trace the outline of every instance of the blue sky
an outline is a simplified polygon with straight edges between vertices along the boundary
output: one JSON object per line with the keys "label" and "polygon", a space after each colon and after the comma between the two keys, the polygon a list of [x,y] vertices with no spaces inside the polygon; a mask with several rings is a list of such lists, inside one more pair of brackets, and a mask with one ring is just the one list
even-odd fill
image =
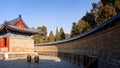
{"label": "blue sky", "polygon": [[5,20],[8,21],[12,20],[18,17],[20,13],[22,16],[22,18],[26,24],[30,27],[35,27],[35,28],[39,26],[45,25],[47,27],[48,33],[49,33],[51,29],[54,33],[55,35],[56,30],[56,28],[57,26],[59,30],[61,26],[62,27],[63,27],[65,33],[70,33],[70,31],[72,27],[72,22],[78,22],[78,19],[79,21],[81,17],[85,15],[88,10],[89,12],[92,7],[92,2],[97,2],[100,0],[0,0],[0,24],[2,24]]}

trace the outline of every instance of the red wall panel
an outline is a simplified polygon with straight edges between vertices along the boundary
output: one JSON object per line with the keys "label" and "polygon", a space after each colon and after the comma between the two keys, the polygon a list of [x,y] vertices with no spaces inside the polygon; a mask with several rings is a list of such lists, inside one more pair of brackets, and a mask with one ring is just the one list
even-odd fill
{"label": "red wall panel", "polygon": [[21,19],[16,25],[17,26],[23,28],[27,28]]}
{"label": "red wall panel", "polygon": [[[10,46],[10,37],[8,36],[6,37],[0,38],[0,50],[1,52],[1,48],[8,48],[8,51],[10,50],[9,47],[10,48],[9,44]],[[6,38],[7,39],[5,39],[5,38]],[[6,43],[5,41],[6,40]],[[5,44],[6,44],[6,45],[5,46]]]}

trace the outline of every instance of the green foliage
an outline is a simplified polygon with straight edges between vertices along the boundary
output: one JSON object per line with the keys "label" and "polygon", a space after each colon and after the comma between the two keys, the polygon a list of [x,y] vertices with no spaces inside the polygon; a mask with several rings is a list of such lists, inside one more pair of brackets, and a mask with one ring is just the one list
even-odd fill
{"label": "green foliage", "polygon": [[54,36],[52,31],[50,31],[49,38],[49,42],[54,42]]}
{"label": "green foliage", "polygon": [[66,39],[72,38],[70,36],[70,34],[65,34]]}
{"label": "green foliage", "polygon": [[71,33],[71,37],[75,36],[84,32],[90,29],[91,28],[89,24],[87,24],[89,23],[84,21],[84,20],[79,20],[77,24],[74,22],[72,28]]}
{"label": "green foliage", "polygon": [[59,33],[58,28],[56,28],[56,32],[55,41],[57,41],[61,40],[66,39],[66,38],[63,28],[61,26],[60,31]]}
{"label": "green foliage", "polygon": [[70,38],[71,37],[75,36],[89,30],[89,29],[93,28],[98,25],[102,23],[110,18],[117,13],[120,12],[120,0],[101,0],[101,2],[97,3],[93,3],[92,6],[94,8],[92,8],[90,13],[87,12],[86,15],[81,18],[77,23],[75,22],[72,23],[72,25],[71,34],[65,34],[63,28],[60,28],[60,32],[57,27],[56,29],[56,33],[55,38],[53,32],[51,31],[49,35],[49,37],[47,37],[47,28],[44,26],[39,27],[37,28],[40,32],[40,34],[37,34],[33,36],[33,38],[35,41],[35,43],[40,43],[49,42],[47,41],[52,42],[57,41]]}
{"label": "green foliage", "polygon": [[113,16],[114,14],[115,16],[116,12],[115,10],[112,6],[106,5],[104,7],[100,8],[98,12],[97,24],[98,26],[101,22],[102,23]]}
{"label": "green foliage", "polygon": [[105,7],[105,5],[108,5],[114,6],[114,4],[116,0],[101,0],[101,1]]}
{"label": "green foliage", "polygon": [[77,30],[77,26],[76,22],[73,22],[72,25],[71,36],[72,37],[78,34]]}
{"label": "green foliage", "polygon": [[33,38],[34,39],[34,43],[43,43],[48,42],[47,33],[47,28],[45,26],[39,27],[36,29],[40,31],[40,34],[33,35],[32,39]]}
{"label": "green foliage", "polygon": [[120,12],[120,0],[116,0],[115,3],[115,8],[117,13]]}
{"label": "green foliage", "polygon": [[84,32],[90,29],[90,26],[87,21],[86,23],[84,20],[80,20],[77,25],[77,28],[78,32],[77,30],[78,34],[79,34]]}
{"label": "green foliage", "polygon": [[65,34],[63,28],[61,26],[60,30],[60,34],[59,32],[60,36],[60,40],[66,39],[65,38]]}
{"label": "green foliage", "polygon": [[36,28],[41,31],[43,36],[47,36],[47,30],[46,26],[43,26]]}
{"label": "green foliage", "polygon": [[101,2],[102,2],[104,6],[109,5],[115,8],[116,12],[118,13],[120,10],[120,0],[101,0]]}
{"label": "green foliage", "polygon": [[85,20],[83,21],[88,22],[88,23],[92,29],[94,27],[98,24],[97,23],[95,20],[95,16],[92,14],[87,12],[85,16],[83,16],[82,20]]}
{"label": "green foliage", "polygon": [[60,40],[60,36],[59,33],[58,28],[56,28],[56,32],[55,41],[56,41]]}

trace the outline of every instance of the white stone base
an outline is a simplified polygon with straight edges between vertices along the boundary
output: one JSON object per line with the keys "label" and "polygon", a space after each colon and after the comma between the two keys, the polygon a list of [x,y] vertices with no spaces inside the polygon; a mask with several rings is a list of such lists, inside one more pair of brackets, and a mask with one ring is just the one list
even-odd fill
{"label": "white stone base", "polygon": [[[16,58],[14,59],[18,58],[19,59],[24,57],[25,59],[27,55],[35,56],[37,52],[5,52],[7,53],[3,52],[0,52],[1,55],[5,55],[3,57],[3,59],[7,60],[11,59],[10,55],[12,55],[12,59],[13,59]],[[19,56],[22,55],[23,55],[23,57]],[[17,58],[16,56],[17,54]],[[13,58],[13,56],[14,56],[14,57]]]}

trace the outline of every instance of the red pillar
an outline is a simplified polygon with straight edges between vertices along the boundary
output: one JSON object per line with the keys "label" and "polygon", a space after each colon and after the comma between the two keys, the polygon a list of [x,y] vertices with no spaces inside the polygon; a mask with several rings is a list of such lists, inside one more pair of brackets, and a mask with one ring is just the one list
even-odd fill
{"label": "red pillar", "polygon": [[1,37],[0,39],[0,53],[1,51]]}

